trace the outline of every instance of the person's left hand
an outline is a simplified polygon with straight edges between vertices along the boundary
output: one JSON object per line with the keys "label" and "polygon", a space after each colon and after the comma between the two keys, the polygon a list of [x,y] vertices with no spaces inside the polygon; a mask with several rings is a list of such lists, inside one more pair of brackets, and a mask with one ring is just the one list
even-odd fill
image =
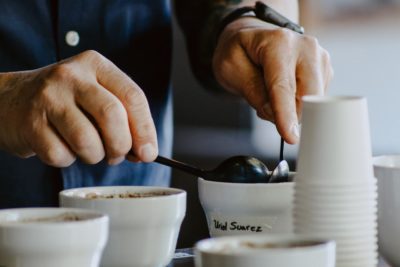
{"label": "person's left hand", "polygon": [[312,94],[324,94],[333,75],[333,71],[330,62],[329,54],[321,47],[316,39],[307,35],[302,35],[287,29],[279,28],[255,18],[242,18],[229,24],[220,35],[213,59],[213,69],[218,82],[227,90],[244,97],[253,108],[257,111],[257,115],[261,118],[274,122],[281,136],[290,144],[296,143],[299,137],[298,122],[301,110],[301,96]]}

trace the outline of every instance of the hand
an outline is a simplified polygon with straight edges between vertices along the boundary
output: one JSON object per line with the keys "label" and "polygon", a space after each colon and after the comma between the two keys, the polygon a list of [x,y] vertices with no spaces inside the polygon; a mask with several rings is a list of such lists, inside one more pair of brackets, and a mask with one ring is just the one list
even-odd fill
{"label": "hand", "polygon": [[259,117],[276,123],[278,131],[285,141],[292,144],[298,142],[298,122],[301,110],[301,96],[311,94],[324,94],[333,75],[333,71],[330,63],[329,54],[320,46],[315,38],[306,35],[302,35],[287,29],[279,28],[255,18],[242,18],[228,25],[221,34],[213,58],[213,67],[216,78],[227,90],[243,96],[256,111]]}
{"label": "hand", "polygon": [[140,87],[110,61],[95,51],[87,51],[58,63],[39,69],[29,71],[0,74],[0,148],[22,157],[28,157],[36,154],[44,162],[52,166],[61,167],[69,166],[78,157],[87,163],[94,164],[106,157],[110,164],[116,164],[122,161],[131,148],[139,161],[153,161],[158,154],[156,132],[146,97]]}

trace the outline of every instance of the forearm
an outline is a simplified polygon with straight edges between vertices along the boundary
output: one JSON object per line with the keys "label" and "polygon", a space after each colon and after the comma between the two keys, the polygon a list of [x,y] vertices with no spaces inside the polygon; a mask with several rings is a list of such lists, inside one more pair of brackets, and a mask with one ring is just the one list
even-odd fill
{"label": "forearm", "polygon": [[[211,64],[214,49],[216,42],[215,38],[218,30],[218,26],[223,18],[234,9],[244,6],[254,6],[256,0],[207,0],[199,1],[175,0],[176,12],[177,18],[186,38],[187,47],[192,67],[193,72],[197,79],[207,88],[214,89],[220,87],[213,76]],[[264,0],[263,2],[267,4],[294,22],[298,22],[298,5],[297,0]]]}

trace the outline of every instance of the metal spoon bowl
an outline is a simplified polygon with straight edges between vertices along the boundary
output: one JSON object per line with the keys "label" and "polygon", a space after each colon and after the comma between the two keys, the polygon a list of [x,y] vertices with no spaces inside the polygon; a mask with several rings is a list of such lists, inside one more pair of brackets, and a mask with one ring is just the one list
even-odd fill
{"label": "metal spoon bowl", "polygon": [[276,168],[272,171],[269,171],[266,165],[258,159],[250,156],[236,156],[228,158],[212,170],[206,170],[172,159],[167,158],[159,155],[155,160],[157,163],[168,166],[211,181],[235,183],[267,183],[271,182],[275,183],[288,181],[289,175],[289,167],[287,162],[283,158],[284,141],[281,138],[280,157],[280,161]]}
{"label": "metal spoon bowl", "polygon": [[263,162],[253,157],[247,156],[236,156],[229,158],[221,163],[214,170],[204,170],[185,163],[159,156],[155,159],[155,162],[175,168],[180,170],[211,181],[238,183],[268,183],[272,173],[268,169]]}
{"label": "metal spoon bowl", "polygon": [[280,160],[278,164],[273,171],[271,175],[270,180],[269,182],[273,183],[286,182],[289,180],[289,166],[287,161],[285,160],[284,159],[283,153],[284,149],[284,142],[283,138],[281,138],[280,151],[280,157],[279,155]]}

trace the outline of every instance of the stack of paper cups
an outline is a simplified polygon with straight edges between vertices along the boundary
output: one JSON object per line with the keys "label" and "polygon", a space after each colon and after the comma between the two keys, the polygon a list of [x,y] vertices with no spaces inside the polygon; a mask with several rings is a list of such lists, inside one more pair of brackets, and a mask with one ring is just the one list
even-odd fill
{"label": "stack of paper cups", "polygon": [[366,99],[361,97],[335,97],[307,96],[303,99],[303,111],[302,128],[295,181],[294,216],[294,229],[296,233],[307,234],[335,240],[337,247],[337,267],[372,267],[377,265],[378,258],[377,249],[377,184],[373,174],[371,145],[367,105]]}

